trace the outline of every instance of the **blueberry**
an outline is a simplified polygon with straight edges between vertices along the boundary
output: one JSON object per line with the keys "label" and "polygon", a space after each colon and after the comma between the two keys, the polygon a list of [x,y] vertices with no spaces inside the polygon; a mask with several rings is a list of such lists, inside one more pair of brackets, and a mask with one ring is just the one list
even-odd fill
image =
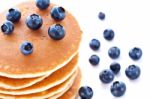
{"label": "blueberry", "polygon": [[111,47],[108,52],[108,55],[111,57],[109,58],[116,59],[120,56],[120,49],[117,47]]}
{"label": "blueberry", "polygon": [[120,64],[115,62],[110,65],[110,69],[112,70],[114,74],[118,74],[121,68]]}
{"label": "blueberry", "polygon": [[38,29],[42,26],[43,22],[42,18],[38,15],[37,14],[33,14],[29,16],[28,16],[26,20],[26,24],[29,28],[33,30],[37,30]]}
{"label": "blueberry", "polygon": [[50,4],[50,0],[36,0],[36,5],[39,9],[44,10],[42,9],[47,9],[48,8]]}
{"label": "blueberry", "polygon": [[116,81],[112,84],[112,85],[110,89],[111,92],[113,96],[118,97],[120,97],[124,95],[126,91],[126,86],[124,82]]}
{"label": "blueberry", "polygon": [[104,38],[109,41],[113,40],[115,34],[113,30],[111,29],[105,29],[103,33]]}
{"label": "blueberry", "polygon": [[49,26],[48,32],[49,36],[53,39],[56,40],[60,40],[64,38],[65,36],[65,30],[63,26],[59,24],[56,24],[52,25],[50,28]]}
{"label": "blueberry", "polygon": [[21,12],[19,10],[12,8],[10,9],[9,9],[7,14],[6,17],[7,20],[13,22],[14,23],[19,21],[21,17]]}
{"label": "blueberry", "polygon": [[100,73],[99,77],[102,82],[106,84],[112,82],[114,78],[114,73],[110,70],[106,70],[108,69],[104,70]]}
{"label": "blueberry", "polygon": [[95,51],[99,49],[100,47],[100,41],[96,39],[92,39],[90,42],[90,44],[89,44],[91,49]]}
{"label": "blueberry", "polygon": [[82,86],[79,90],[79,95],[81,98],[82,99],[91,99],[93,96],[93,91],[91,87],[87,86]]}
{"label": "blueberry", "polygon": [[142,50],[140,48],[136,47],[134,47],[134,48],[130,50],[129,55],[133,60],[139,60],[142,56]]}
{"label": "blueberry", "polygon": [[105,18],[105,13],[101,12],[100,12],[98,16],[100,20],[104,20]]}
{"label": "blueberry", "polygon": [[14,25],[11,21],[7,21],[3,23],[1,27],[1,31],[5,34],[8,35],[13,33],[14,29]]}
{"label": "blueberry", "polygon": [[139,67],[135,65],[130,65],[127,69],[126,67],[125,73],[128,78],[132,80],[133,80],[137,79],[140,75],[141,72],[140,67]]}
{"label": "blueberry", "polygon": [[99,56],[95,55],[93,55],[89,58],[89,62],[93,65],[98,65],[100,60]]}
{"label": "blueberry", "polygon": [[66,12],[64,8],[62,7],[54,6],[51,10],[51,12],[50,13],[52,18],[57,21],[60,21],[64,19],[66,15]]}
{"label": "blueberry", "polygon": [[32,53],[33,51],[33,47],[32,43],[28,42],[30,41],[25,41],[21,44],[20,48],[21,52],[25,55],[28,55]]}

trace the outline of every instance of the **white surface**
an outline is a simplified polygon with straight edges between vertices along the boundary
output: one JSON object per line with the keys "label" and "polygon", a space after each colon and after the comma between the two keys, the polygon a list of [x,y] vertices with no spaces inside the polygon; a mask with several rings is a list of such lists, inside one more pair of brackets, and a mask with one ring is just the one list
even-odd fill
{"label": "white surface", "polygon": [[[99,81],[99,75],[100,71],[104,69],[109,68],[109,65],[113,60],[110,59],[107,54],[108,49],[112,46],[118,46],[121,50],[121,57],[116,61],[120,63],[122,67],[121,71],[119,75],[115,77],[115,80],[120,80],[126,83],[127,89],[126,94],[119,99],[141,99],[144,95],[144,98],[150,98],[149,90],[150,88],[149,83],[150,85],[150,76],[149,78],[150,72],[149,59],[150,51],[149,44],[150,40],[149,36],[150,30],[149,28],[150,24],[149,0],[51,0],[51,1],[63,6],[73,14],[77,19],[84,33],[83,38],[82,44],[80,52],[80,60],[79,65],[81,66],[83,74],[83,81],[82,85],[87,85],[92,87],[94,91],[93,99],[117,99],[111,95],[110,90],[110,85],[112,84],[104,85]],[[124,73],[126,67],[131,64],[136,64],[140,66],[142,72],[140,77],[137,81],[132,81],[128,80]],[[132,61],[128,56],[128,52],[133,46],[141,47],[143,51],[143,56],[141,60],[136,62]],[[0,12],[18,3],[27,0],[0,0]],[[115,39],[111,42],[104,40],[103,35],[103,30],[107,28],[112,28],[115,32]],[[89,41],[93,38],[98,38],[101,42],[101,49],[97,52],[92,51],[89,47]],[[101,57],[100,65],[96,67],[91,66],[88,61],[89,57],[93,54],[97,54]],[[104,12],[106,15],[106,21],[101,21],[96,17],[100,11]]]}

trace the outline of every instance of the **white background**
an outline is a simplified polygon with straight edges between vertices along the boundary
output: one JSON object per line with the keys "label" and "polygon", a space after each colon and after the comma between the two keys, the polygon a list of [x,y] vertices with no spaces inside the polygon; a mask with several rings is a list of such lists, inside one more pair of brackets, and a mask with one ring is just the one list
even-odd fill
{"label": "white background", "polygon": [[[79,64],[82,69],[83,75],[83,80],[82,85],[87,85],[92,87],[94,92],[93,99],[117,99],[111,95],[110,90],[110,84],[105,85],[101,83],[99,79],[99,75],[100,71],[104,69],[109,68],[110,63],[114,61],[109,58],[107,52],[110,47],[114,46],[118,46],[121,50],[121,55],[119,59],[115,60],[120,63],[122,67],[121,71],[119,75],[115,77],[115,81],[116,80],[122,81],[126,83],[127,89],[126,94],[119,99],[138,99],[145,98],[150,99],[150,68],[149,63],[150,57],[150,36],[149,38],[150,30],[150,5],[149,0],[51,0],[51,2],[64,6],[68,10],[75,16],[79,23],[83,32],[84,32],[83,37],[82,44],[80,50],[80,59]],[[139,79],[135,81],[131,81],[126,77],[124,72],[126,67],[131,64],[135,64],[141,66],[141,75]],[[133,61],[129,58],[128,53],[131,48],[136,46],[142,48],[143,52],[143,58],[139,61]],[[7,9],[14,5],[27,0],[0,0],[0,11]],[[114,30],[116,35],[115,34],[115,39],[111,42],[104,40],[103,36],[103,32],[105,28],[110,28]],[[98,38],[101,42],[101,46],[100,50],[96,52],[92,51],[89,47],[89,41],[93,38]],[[88,59],[92,54],[96,54],[100,56],[101,60],[99,66],[93,67],[89,64]],[[97,16],[100,11],[104,12],[106,15],[105,21],[100,21]]]}

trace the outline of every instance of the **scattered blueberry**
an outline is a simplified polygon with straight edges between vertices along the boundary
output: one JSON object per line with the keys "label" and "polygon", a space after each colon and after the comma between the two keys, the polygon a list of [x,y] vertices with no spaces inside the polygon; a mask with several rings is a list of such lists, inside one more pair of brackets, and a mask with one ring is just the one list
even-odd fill
{"label": "scattered blueberry", "polygon": [[42,9],[47,9],[48,8],[50,4],[50,0],[36,0],[36,5],[38,8],[44,10]]}
{"label": "scattered blueberry", "polygon": [[120,97],[124,95],[126,91],[126,87],[125,83],[117,81],[115,81],[111,87],[111,89],[110,89],[113,96],[118,97]]}
{"label": "scattered blueberry", "polygon": [[100,73],[99,77],[102,82],[106,84],[112,82],[114,78],[114,73],[110,70],[106,70],[108,69],[104,70]]}
{"label": "scattered blueberry", "polygon": [[90,44],[89,44],[91,49],[95,51],[99,49],[100,47],[100,41],[96,39],[92,39],[90,42]]}
{"label": "scattered blueberry", "polygon": [[103,35],[105,39],[109,41],[113,40],[115,34],[113,30],[111,29],[106,29],[105,31],[104,29]]}
{"label": "scattered blueberry", "polygon": [[8,10],[8,12],[6,16],[7,20],[12,22],[15,23],[13,22],[18,22],[20,20],[21,16],[21,12],[19,10],[12,8]]}
{"label": "scattered blueberry", "polygon": [[14,30],[14,24],[10,21],[6,21],[6,22],[2,24],[1,29],[2,32],[7,35],[12,34]]}
{"label": "scattered blueberry", "polygon": [[29,16],[28,16],[26,20],[26,24],[29,28],[33,30],[37,30],[38,29],[42,26],[43,22],[42,18],[38,15],[37,14],[33,14]]}
{"label": "scattered blueberry", "polygon": [[105,18],[105,13],[101,12],[100,12],[98,16],[100,20],[104,20]]}
{"label": "scattered blueberry", "polygon": [[111,47],[108,52],[108,55],[111,57],[109,58],[116,59],[120,56],[120,49],[117,47]]}
{"label": "scattered blueberry", "polygon": [[28,55],[32,53],[33,51],[33,47],[32,43],[31,43],[27,41],[26,41],[22,43],[20,47],[21,52],[25,55]]}
{"label": "scattered blueberry", "polygon": [[93,55],[89,58],[89,62],[93,65],[95,66],[98,65],[100,60],[99,56],[95,55]]}
{"label": "scattered blueberry", "polygon": [[120,64],[116,62],[112,63],[110,66],[111,71],[112,70],[114,74],[118,74],[121,68]]}
{"label": "scattered blueberry", "polygon": [[51,12],[51,16],[54,20],[59,21],[63,20],[65,18],[66,14],[66,12],[64,8],[62,7],[54,6],[51,11],[50,14]]}
{"label": "scattered blueberry", "polygon": [[81,98],[82,99],[92,99],[93,95],[93,91],[91,87],[87,86],[82,86],[79,90],[79,95]]}
{"label": "scattered blueberry", "polygon": [[130,50],[129,55],[133,60],[139,60],[142,56],[142,50],[140,48],[136,47],[134,47],[134,48]]}
{"label": "scattered blueberry", "polygon": [[135,65],[130,65],[125,71],[125,73],[128,78],[132,80],[137,79],[140,75],[141,72],[140,67],[139,67]]}
{"label": "scattered blueberry", "polygon": [[60,40],[64,38],[65,36],[65,30],[63,26],[59,24],[56,24],[52,25],[50,28],[49,26],[48,32],[49,36],[53,39],[56,40]]}

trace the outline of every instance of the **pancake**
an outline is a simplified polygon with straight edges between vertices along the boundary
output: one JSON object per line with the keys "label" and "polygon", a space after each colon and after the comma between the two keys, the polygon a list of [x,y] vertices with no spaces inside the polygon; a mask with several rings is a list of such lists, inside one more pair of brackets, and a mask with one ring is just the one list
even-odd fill
{"label": "pancake", "polygon": [[[67,89],[63,91],[62,92],[57,94],[53,96],[48,98],[49,99],[76,99],[76,98],[78,95],[78,91],[80,87],[81,83],[81,73],[79,77],[78,75],[76,78],[76,79],[70,89],[69,87],[69,90]],[[81,72],[79,69],[80,74]]]}
{"label": "pancake", "polygon": [[[54,4],[51,4],[48,9],[44,10],[39,10],[36,6],[34,1],[28,1],[18,5],[18,6],[14,8],[18,8],[20,10],[22,14],[21,19],[18,23],[15,24],[15,28],[13,34],[8,36],[9,35],[4,35],[0,30],[0,47],[1,45],[0,52],[0,76],[5,76],[11,78],[28,78],[37,77],[45,75],[50,74],[58,69],[59,69],[65,65],[77,54],[81,40],[82,33],[78,24],[76,20],[70,13],[66,11],[66,18],[62,21],[59,22],[52,19],[50,15],[50,11]],[[65,27],[66,33],[65,37],[62,40],[56,41],[52,39],[48,36],[48,28],[54,24],[55,24],[58,23]],[[40,29],[35,31],[31,30],[26,26],[25,21],[27,17],[33,13],[37,14],[41,16],[43,20],[43,24],[41,28]],[[32,42],[34,49],[33,53],[27,56],[26,56],[21,53],[19,48],[21,43],[26,40]],[[6,12],[4,12],[0,14],[0,24],[1,26],[6,19]]]}
{"label": "pancake", "polygon": [[72,86],[74,82],[76,77],[79,76],[80,76],[80,74],[82,73],[78,72],[78,68],[72,76],[71,74],[71,77],[61,84],[59,85],[54,87],[42,92],[38,93],[31,94],[25,95],[15,95],[17,96],[13,95],[3,94],[0,93],[0,98],[9,99],[15,99],[13,98],[18,99],[44,99],[52,96],[61,92],[66,89],[71,87]]}
{"label": "pancake", "polygon": [[[38,82],[42,81],[43,79],[51,75],[47,75],[45,76],[34,78],[29,78],[19,79],[9,78],[1,76],[0,79],[0,90],[3,90],[7,92],[6,88],[7,89],[11,89],[9,90],[10,92],[12,88],[14,90],[18,89],[22,89],[30,86],[37,83]],[[71,66],[70,67],[68,70],[70,69],[71,72],[71,69],[73,69],[74,63],[74,61],[76,61],[78,57],[79,56],[75,56],[74,59],[70,60],[72,61],[73,61],[73,62],[69,64],[68,62],[68,65],[73,65]],[[67,76],[67,73],[70,71],[67,72],[66,73]]]}
{"label": "pancake", "polygon": [[58,85],[62,83],[66,80],[74,73],[78,66],[77,67],[78,60],[78,56],[74,57],[72,61],[67,64],[67,65],[53,73],[53,74],[49,76],[40,82],[33,85],[29,87],[21,89],[15,90],[0,88],[0,93],[6,94],[17,95],[21,95],[35,93],[44,91]]}
{"label": "pancake", "polygon": [[29,78],[19,79],[9,78],[1,76],[0,77],[0,88],[9,89],[20,89],[28,87],[43,80],[45,78],[49,76],[50,75],[47,75],[45,76],[33,78]]}

